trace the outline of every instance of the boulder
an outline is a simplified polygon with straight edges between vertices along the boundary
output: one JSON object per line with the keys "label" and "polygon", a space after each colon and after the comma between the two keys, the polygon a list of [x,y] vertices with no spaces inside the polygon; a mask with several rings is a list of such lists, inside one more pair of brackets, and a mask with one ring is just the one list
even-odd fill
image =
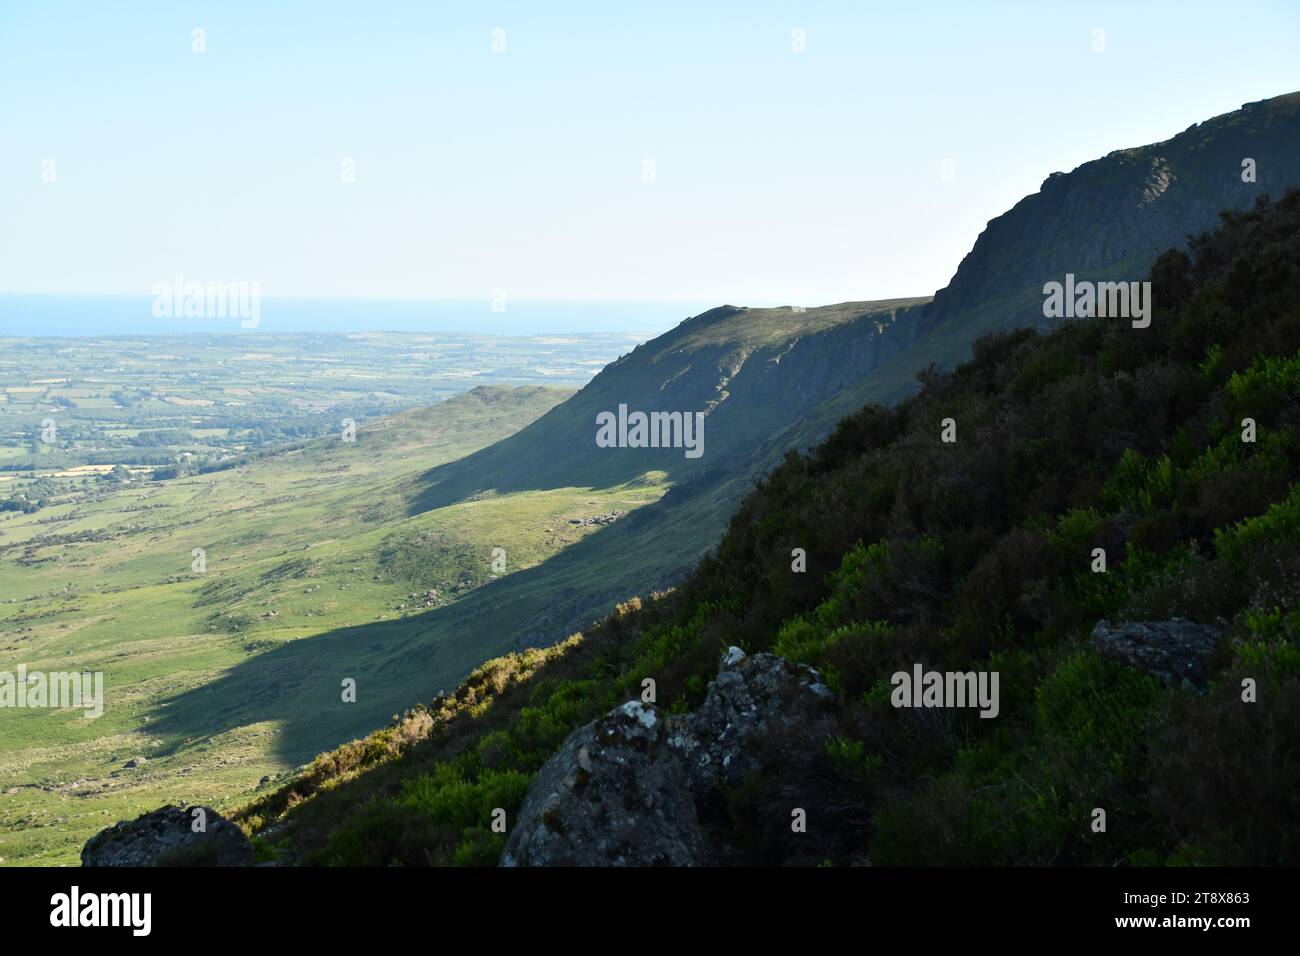
{"label": "boulder", "polygon": [[765,744],[790,734],[808,741],[820,735],[816,725],[825,718],[833,694],[814,669],[766,652],[748,656],[735,646],[725,654],[718,677],[710,684],[704,702],[692,715],[673,721],[669,743],[685,760],[693,791],[701,797],[720,785],[736,785],[763,766]]}
{"label": "boulder", "polygon": [[633,700],[572,733],[541,770],[529,790],[500,861],[502,866],[562,866],[697,865],[710,860],[710,847],[696,817],[683,763],[667,744],[668,722],[652,707]]}
{"label": "boulder", "polygon": [[502,866],[690,866],[715,864],[719,857],[700,820],[721,785],[733,785],[770,765],[773,739],[789,746],[777,754],[813,753],[830,728],[827,705],[833,696],[815,670],[770,654],[747,655],[731,647],[699,710],[689,715],[668,717],[641,701],[631,701],[573,732],[542,768],[529,790],[500,860]]}
{"label": "boulder", "polygon": [[1208,682],[1210,660],[1214,653],[1220,636],[1219,629],[1178,618],[1166,621],[1148,622],[1131,622],[1113,625],[1107,620],[1100,620],[1091,633],[1092,644],[1102,656],[1153,676],[1168,688],[1182,687],[1204,692]]}
{"label": "boulder", "polygon": [[[251,843],[241,830],[210,807],[168,805],[143,815],[134,820],[120,822],[102,831],[88,841],[81,852],[82,867],[138,866],[252,866],[255,856]],[[194,832],[194,823],[203,819],[205,832]]]}

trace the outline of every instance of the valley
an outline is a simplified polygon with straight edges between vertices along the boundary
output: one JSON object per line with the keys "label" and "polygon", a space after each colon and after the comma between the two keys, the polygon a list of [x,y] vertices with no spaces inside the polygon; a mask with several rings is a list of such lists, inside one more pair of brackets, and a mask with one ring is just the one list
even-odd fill
{"label": "valley", "polygon": [[[506,437],[573,394],[571,387],[470,387],[456,380],[382,370],[384,395],[365,408],[374,416],[346,440],[335,421],[347,410],[359,417],[356,386],[337,382],[366,376],[365,362],[295,383],[278,378],[307,351],[257,338],[256,349],[273,356],[247,384],[257,424],[217,435],[202,422],[171,421],[167,405],[153,398],[127,408],[97,403],[83,383],[71,398],[57,391],[70,377],[34,372],[26,360],[78,346],[34,339],[5,355],[10,380],[62,379],[1,407],[10,426],[53,413],[73,422],[54,449],[11,444],[9,483],[39,501],[39,507],[0,510],[0,672],[94,672],[105,684],[103,714],[89,719],[78,709],[6,708],[0,715],[0,857],[5,865],[76,863],[80,843],[105,824],[190,792],[223,807],[241,801],[324,748],[387,719],[396,698],[372,676],[410,640],[422,615],[445,610],[489,582],[530,568],[659,497],[664,487],[651,479],[632,487],[549,489],[528,494],[482,495],[436,511],[412,513],[412,482],[423,472]],[[216,365],[201,376],[175,358],[167,372],[138,371],[157,394],[201,397],[215,388],[245,390]],[[606,345],[586,341],[560,362],[546,356],[562,343],[522,351],[512,376],[583,380],[585,364]],[[122,432],[145,434],[166,428],[169,444],[149,447],[174,463],[188,453],[206,464],[163,476],[164,465],[121,465],[139,447],[120,442]],[[127,346],[96,373],[76,365],[85,380],[116,375],[100,391],[131,389]],[[96,456],[119,459],[99,478],[70,463]],[[342,706],[337,688],[346,676],[360,685],[356,703]],[[170,343],[173,352],[211,348],[183,338]],[[232,679],[243,667],[259,676],[251,687]],[[413,670],[406,677],[424,693],[431,679]],[[477,347],[461,360],[467,366],[485,361]]]}
{"label": "valley", "polygon": [[[172,800],[237,811],[255,834],[326,786],[370,792],[363,768],[381,765],[388,797],[407,768],[382,766],[433,726],[432,713],[478,744],[462,755],[451,738],[433,741],[458,762],[401,807],[441,827],[446,860],[492,861],[501,848],[442,803],[467,780],[485,800],[510,799],[581,716],[594,717],[646,672],[673,689],[672,708],[699,702],[720,652],[733,640],[798,656],[805,613],[817,611],[837,573],[868,590],[889,538],[900,562],[890,595],[871,595],[872,619],[838,621],[871,635],[918,593],[936,595],[939,555],[896,501],[929,488],[932,528],[958,527],[976,467],[996,472],[1004,459],[962,439],[951,446],[971,471],[954,471],[925,444],[949,413],[999,422],[974,376],[996,365],[1004,407],[1026,407],[1072,370],[1070,332],[1004,362],[1001,353],[1056,325],[1043,313],[1043,283],[1057,275],[1130,283],[1154,273],[1146,303],[1159,317],[1162,268],[1189,286],[1171,264],[1226,209],[1247,209],[1266,187],[1300,181],[1300,95],[1291,94],[1198,124],[1169,141],[1115,153],[1044,181],[1042,189],[990,223],[947,286],[931,296],[839,303],[818,308],[717,306],[624,353],[625,336],[444,341],[403,334],[203,340],[201,356],[167,343],[5,340],[0,555],[0,671],[103,672],[107,706],[93,721],[69,710],[0,713],[0,863],[72,864],[83,841],[103,827]],[[1094,493],[1140,425],[1097,437],[1080,500]],[[307,812],[309,839],[280,846],[286,860],[306,849],[323,853],[346,798]],[[517,714],[491,704],[549,665],[578,676],[573,687],[537,684],[535,708],[516,695]],[[893,442],[888,480],[823,468]],[[1045,534],[1067,507],[1059,489],[1043,489],[1051,507],[996,532]],[[974,646],[1006,624],[943,604]],[[323,859],[389,863],[347,831]],[[1249,190],[1222,174],[1245,149],[1265,160]],[[609,639],[609,659],[566,658],[579,631]],[[897,640],[929,640],[935,607],[923,606]],[[791,583],[784,573],[792,547],[807,547],[807,578]],[[875,772],[860,739],[849,744],[850,777]],[[1007,467],[1043,470],[1042,446],[1031,443]],[[965,410],[945,406],[956,366],[964,367]],[[654,637],[639,650],[623,640],[625,618]],[[1093,241],[1097,217],[1122,224],[1122,237]],[[871,690],[875,671],[859,661],[854,695]],[[1179,359],[1207,376],[1214,366],[1203,350]],[[1130,342],[1097,358],[1099,382]],[[825,667],[836,645],[829,639],[807,661]],[[763,524],[774,488],[790,501]],[[979,550],[957,539],[949,544],[973,564]],[[804,501],[821,482],[839,498]],[[1036,681],[1058,663],[1034,659]],[[915,409],[945,414],[918,424]]]}

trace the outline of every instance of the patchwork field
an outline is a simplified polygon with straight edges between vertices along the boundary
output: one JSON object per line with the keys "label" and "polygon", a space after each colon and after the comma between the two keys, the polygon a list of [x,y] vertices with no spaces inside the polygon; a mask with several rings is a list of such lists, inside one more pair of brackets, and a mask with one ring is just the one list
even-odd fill
{"label": "patchwork field", "polygon": [[621,333],[510,337],[443,333],[364,332],[237,335],[210,334],[60,338],[0,337],[0,485],[0,506],[18,489],[18,478],[56,478],[58,489],[111,472],[116,464],[135,469],[195,472],[226,466],[266,447],[340,431],[344,418],[360,423],[461,394],[477,384],[579,387],[637,340]]}
{"label": "patchwork field", "polygon": [[[454,606],[481,586],[536,565],[662,495],[665,485],[654,480],[601,488],[553,488],[510,494],[486,492],[437,510],[418,509],[419,475],[515,433],[573,393],[568,389],[525,387],[480,387],[429,407],[412,408],[358,426],[353,440],[339,431],[268,448],[224,467],[162,480],[150,468],[67,466],[72,475],[50,484],[35,510],[0,510],[0,673],[103,672],[105,684],[104,714],[89,719],[78,709],[0,707],[0,864],[76,864],[82,843],[101,828],[175,799],[232,808],[318,752],[386,722],[396,701],[412,702],[441,689],[405,667],[401,693],[385,693],[406,638],[422,629],[422,619]],[[356,702],[343,702],[344,680],[356,681]],[[293,713],[295,732],[286,737],[279,714]],[[32,476],[16,472],[9,484],[34,485]]]}

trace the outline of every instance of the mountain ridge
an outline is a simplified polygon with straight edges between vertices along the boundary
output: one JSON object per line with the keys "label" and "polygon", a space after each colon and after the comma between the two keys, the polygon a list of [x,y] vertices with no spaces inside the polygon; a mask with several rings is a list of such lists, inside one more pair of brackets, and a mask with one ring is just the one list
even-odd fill
{"label": "mountain ridge", "polygon": [[[611,773],[577,749],[597,728],[606,747],[616,715],[639,714],[643,727],[707,705],[721,685],[717,659],[727,646],[814,667],[833,701],[834,718],[766,729],[740,756],[754,768],[735,786],[706,785],[673,820],[647,813],[632,822],[649,847],[684,831],[707,843],[700,857],[750,865],[1293,865],[1300,847],[1294,799],[1298,767],[1273,756],[1296,751],[1300,697],[1296,534],[1300,534],[1300,189],[1278,203],[1223,215],[1220,229],[1160,256],[1149,275],[1159,294],[1149,330],[1099,318],[984,336],[956,371],[928,373],[920,393],[897,406],[864,406],[810,454],[791,454],[745,498],[720,546],[672,593],[629,602],[567,642],[486,662],[453,692],[400,716],[392,726],[321,757],[302,775],[236,814],[269,861],[335,865],[496,865],[507,839],[491,820],[565,835],[586,806],[664,756],[630,744]],[[892,700],[889,673],[916,667],[1000,673],[1002,694],[996,721],[957,706],[915,713]],[[655,862],[588,835],[583,858],[634,865]],[[1176,646],[1132,655],[1115,644],[1133,633],[1165,633]],[[1196,654],[1197,680],[1170,679],[1164,654]],[[581,771],[572,780],[544,767],[567,747]],[[1100,806],[1112,816],[1108,836],[1089,826]],[[944,415],[958,423],[955,442],[940,437]],[[806,572],[790,563],[791,547],[806,547]],[[805,811],[807,830],[790,828],[790,807]],[[1103,575],[1094,566],[1099,545],[1113,562]]]}
{"label": "mountain ridge", "polygon": [[[587,482],[597,487],[636,482],[642,473],[665,477],[673,487],[664,498],[517,578],[494,582],[435,622],[402,653],[400,668],[427,667],[435,686],[449,687],[478,661],[497,653],[550,644],[632,596],[670,587],[715,546],[740,498],[791,451],[811,448],[830,434],[842,419],[873,403],[893,404],[913,394],[926,367],[951,368],[967,358],[977,337],[1023,325],[1047,327],[1041,314],[1042,284],[1069,271],[1095,279],[1138,279],[1145,273],[1134,258],[1074,266],[1067,250],[1040,252],[1033,271],[1013,270],[1020,310],[1007,307],[1005,298],[956,309],[958,296],[936,312],[941,296],[826,306],[801,312],[724,305],[700,314],[610,364],[577,394],[507,440],[431,471],[407,490],[413,513],[479,494]],[[1180,170],[1179,185],[1163,192],[1160,205],[1134,203],[1146,178],[1142,167],[1113,157],[1149,153],[1161,144],[1116,151],[1079,167],[1090,179],[1084,193],[1108,182],[1107,207],[1149,218],[1143,234],[1162,235],[1166,247],[1187,248],[1189,222],[1212,229],[1222,209],[1249,206],[1281,178],[1300,185],[1300,92],[1264,100],[1205,122],[1164,142],[1180,144],[1176,156],[1213,140],[1217,147]],[[729,396],[708,411],[705,456],[686,460],[680,450],[595,448],[595,413],[625,402],[644,411],[700,409],[725,377]],[[1264,131],[1280,131],[1279,142],[1296,146],[1254,151],[1270,158],[1261,182],[1215,193],[1242,173],[1238,154]],[[1050,192],[1025,198],[991,225],[994,238],[1043,201],[1056,202],[1077,172],[1048,177]],[[982,258],[967,256],[957,271],[956,288],[976,286]],[[1020,229],[1029,248],[1043,245],[1037,213]],[[726,377],[728,357],[744,353],[738,375]],[[1206,166],[1205,155],[1230,165],[1226,171]],[[758,405],[738,400],[750,389],[761,396]],[[1089,230],[1071,221],[1060,227],[1087,236]],[[1207,190],[1222,206],[1199,199]],[[975,246],[990,242],[987,228]]]}
{"label": "mountain ridge", "polygon": [[[1050,173],[1039,189],[987,224],[946,285],[931,296],[833,304],[799,311],[791,307],[756,309],[725,304],[692,317],[607,366],[575,397],[499,446],[435,470],[415,507],[424,508],[483,490],[485,483],[518,481],[509,459],[526,456],[530,444],[542,463],[529,465],[530,481],[627,481],[641,468],[662,468],[674,477],[707,470],[707,462],[683,462],[670,453],[609,453],[598,463],[590,440],[596,411],[640,399],[646,410],[706,410],[713,433],[721,433],[723,457],[761,444],[768,433],[793,429],[805,446],[830,430],[842,415],[867,401],[898,400],[915,388],[914,374],[930,362],[952,368],[980,334],[1017,327],[1047,327],[1041,308],[1043,284],[1071,272],[1095,281],[1139,278],[1165,248],[1186,248],[1187,238],[1213,227],[1221,210],[1247,208],[1259,197],[1300,183],[1300,91],[1252,102],[1194,125],[1165,141],[1115,150],[1066,172]],[[807,378],[795,386],[786,375],[744,376],[744,385],[760,395],[767,387],[794,391],[794,403],[781,408],[784,418],[758,415],[754,428],[734,427],[725,399],[751,359],[789,362],[818,347],[835,361],[809,362]],[[1256,182],[1243,182],[1241,160],[1256,160]],[[626,381],[647,366],[660,370],[658,384],[646,376]],[[688,356],[666,377],[659,366]],[[822,390],[808,384],[808,378],[828,382]],[[557,443],[573,449],[557,456]]]}
{"label": "mountain ridge", "polygon": [[[1049,174],[1038,190],[986,225],[946,286],[937,292],[923,319],[927,330],[964,310],[1000,305],[1009,310],[1009,326],[1042,324],[1042,315],[1035,311],[1036,286],[1070,271],[1098,280],[1142,275],[1175,235],[1184,249],[1187,237],[1212,228],[1223,208],[1246,208],[1261,194],[1279,195],[1300,180],[1300,91],[1253,102],[1193,125],[1165,141],[1115,150],[1069,171]],[[1256,182],[1242,182],[1242,160],[1255,159]]]}
{"label": "mountain ridge", "polygon": [[[650,559],[643,589],[667,587],[715,543],[735,502],[791,449],[808,449],[826,436],[840,420],[868,403],[894,403],[917,391],[917,376],[930,364],[949,369],[967,357],[978,336],[1027,324],[1042,327],[1042,284],[1069,271],[1095,279],[1138,279],[1155,254],[1128,255],[1128,246],[1109,244],[1107,257],[1071,257],[1074,239],[1045,253],[1043,203],[1066,220],[1056,232],[1091,237],[1087,222],[1069,218],[1080,201],[1060,202],[1077,192],[1110,213],[1143,219],[1142,235],[1159,236],[1164,247],[1186,248],[1188,234],[1212,228],[1223,208],[1245,208],[1270,188],[1300,183],[1300,92],[1262,100],[1194,126],[1162,143],[1120,150],[1045,180],[1048,190],[1025,198],[988,225],[946,288],[932,296],[826,306],[802,312],[723,305],[699,314],[608,365],[579,393],[506,441],[432,471],[411,494],[416,512],[480,492],[582,481],[603,484],[635,480],[643,471],[660,470],[678,487],[661,506],[648,506],[639,520],[603,530],[588,544],[593,562],[617,553],[617,568],[670,542],[673,556]],[[595,448],[595,413],[623,402],[641,410],[701,408],[723,379],[731,395],[708,411],[705,456],[694,463],[673,450]],[[576,614],[550,620],[543,600],[527,615],[526,640],[513,645],[497,639],[484,645],[502,649],[558,639],[583,621],[583,612],[597,614],[639,591],[633,576],[612,572],[599,600],[575,603]],[[1162,151],[1176,157],[1178,177],[1156,204],[1138,202],[1148,173],[1132,158]],[[1024,249],[1038,249],[1033,269],[1013,268],[1014,281],[993,283],[992,289],[1014,288],[1009,297],[969,302],[985,271],[1006,260],[1025,258]],[[1261,161],[1259,183],[1242,184],[1239,154],[1249,145]],[[664,355],[674,357],[693,379],[671,379],[675,388],[665,395]],[[748,389],[761,394],[767,414],[750,416],[739,398]],[[1004,232],[1018,236],[1011,249],[991,257],[983,251]],[[744,353],[739,376],[725,376],[727,357]],[[653,519],[662,514],[670,523],[662,534],[654,534]],[[568,576],[556,586],[567,594],[580,587]],[[1071,184],[1078,174],[1088,180],[1077,191]],[[653,535],[640,544],[625,537]],[[753,420],[733,428],[736,418]],[[764,361],[756,375],[755,356]]]}

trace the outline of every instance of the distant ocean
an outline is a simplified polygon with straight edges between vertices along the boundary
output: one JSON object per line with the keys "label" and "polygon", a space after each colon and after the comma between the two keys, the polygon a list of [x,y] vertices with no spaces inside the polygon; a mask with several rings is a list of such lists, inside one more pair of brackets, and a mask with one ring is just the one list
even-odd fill
{"label": "distant ocean", "polygon": [[388,331],[417,332],[458,332],[501,335],[525,335],[575,333],[625,333],[651,338],[718,303],[507,301],[505,311],[493,311],[490,301],[440,301],[261,299],[258,328],[243,329],[239,318],[156,318],[152,313],[153,297],[0,295],[0,336],[92,336],[188,333],[267,335],[280,333]]}

